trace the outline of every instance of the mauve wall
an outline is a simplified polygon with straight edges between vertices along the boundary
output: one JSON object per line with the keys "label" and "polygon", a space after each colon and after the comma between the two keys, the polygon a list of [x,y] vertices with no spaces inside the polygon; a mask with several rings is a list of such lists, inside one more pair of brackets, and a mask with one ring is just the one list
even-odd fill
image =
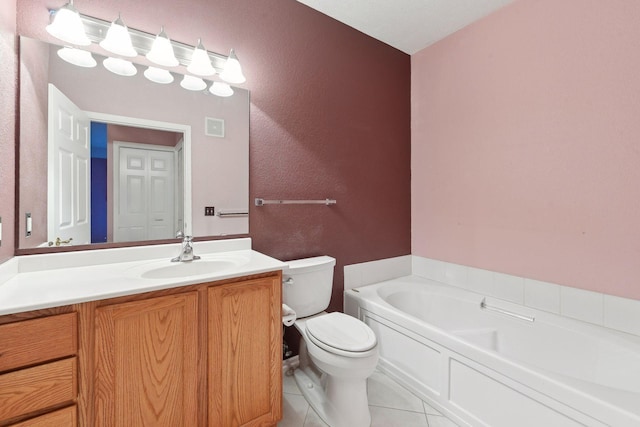
{"label": "mauve wall", "polygon": [[[18,212],[18,247],[22,248],[37,247],[47,242],[48,237],[47,208],[48,189],[47,185],[48,169],[48,151],[47,147],[48,133],[48,94],[49,56],[50,52],[46,44],[26,38],[20,42],[20,95],[22,99],[20,106],[21,117],[19,134],[22,142],[19,146],[20,158],[26,167],[22,169],[19,178],[21,187],[30,189],[20,195],[20,205],[23,209]],[[31,213],[32,227],[32,232],[30,236],[26,236],[26,212]]]}
{"label": "mauve wall", "polygon": [[640,2],[633,0],[537,0],[519,1],[412,56],[412,252],[417,255],[640,300]]}
{"label": "mauve wall", "polygon": [[0,216],[2,220],[2,239],[0,249],[0,263],[13,256],[15,243],[14,222],[14,186],[15,180],[14,176],[15,152],[15,102],[17,70],[16,49],[16,0],[1,0],[0,7],[0,63],[0,210]]}
{"label": "mauve wall", "polygon": [[[155,33],[163,23],[172,39],[192,44],[201,36],[207,49],[223,53],[233,46],[241,60],[248,81],[244,86],[251,90],[250,165],[250,198],[337,198],[337,206],[270,206],[250,208],[250,235],[255,249],[282,260],[325,254],[337,257],[331,310],[342,308],[343,265],[410,254],[410,57],[364,35],[293,0],[209,0],[134,2],[127,0],[75,0],[74,5],[83,13],[110,20],[120,11],[128,26]],[[45,38],[46,7],[59,7],[63,1],[33,0],[19,4],[18,26],[20,33],[38,38]]]}

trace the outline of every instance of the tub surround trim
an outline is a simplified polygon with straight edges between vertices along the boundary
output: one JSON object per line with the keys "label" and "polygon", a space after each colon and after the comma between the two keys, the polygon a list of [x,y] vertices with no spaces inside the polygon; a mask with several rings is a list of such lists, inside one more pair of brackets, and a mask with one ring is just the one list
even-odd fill
{"label": "tub surround trim", "polygon": [[[520,305],[628,333],[640,336],[640,301],[536,280],[447,262],[438,260],[411,255],[345,266],[345,291],[351,289],[405,276],[414,275]],[[348,306],[345,299],[345,311]]]}

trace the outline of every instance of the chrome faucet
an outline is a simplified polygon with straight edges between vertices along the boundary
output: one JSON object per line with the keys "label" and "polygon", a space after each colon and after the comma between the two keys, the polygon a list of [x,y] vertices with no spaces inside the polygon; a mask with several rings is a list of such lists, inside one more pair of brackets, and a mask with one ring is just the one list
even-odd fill
{"label": "chrome faucet", "polygon": [[188,262],[202,258],[194,254],[193,246],[192,241],[192,236],[184,236],[182,243],[182,247],[181,252],[177,257],[171,259],[171,262]]}

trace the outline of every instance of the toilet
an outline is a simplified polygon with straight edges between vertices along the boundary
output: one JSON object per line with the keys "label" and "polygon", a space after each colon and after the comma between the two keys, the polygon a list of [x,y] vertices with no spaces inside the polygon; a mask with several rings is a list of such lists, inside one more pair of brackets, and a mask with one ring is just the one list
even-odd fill
{"label": "toilet", "polygon": [[283,272],[283,302],[296,311],[297,319],[294,324],[302,336],[299,349],[299,366],[294,372],[295,380],[304,397],[323,420],[331,427],[369,427],[371,420],[367,398],[366,380],[375,370],[378,360],[378,344],[375,334],[365,323],[354,317],[339,312],[325,313],[331,297],[335,259],[328,256],[321,256],[311,258],[289,261]]}

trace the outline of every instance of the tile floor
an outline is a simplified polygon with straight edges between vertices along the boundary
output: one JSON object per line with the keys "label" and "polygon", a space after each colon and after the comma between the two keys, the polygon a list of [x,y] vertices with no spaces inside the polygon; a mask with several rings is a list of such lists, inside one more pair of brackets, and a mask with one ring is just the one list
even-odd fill
{"label": "tile floor", "polygon": [[[457,427],[457,425],[426,403],[381,372],[377,371],[368,379],[368,397],[372,420],[371,427]],[[283,418],[277,427],[328,427],[309,405],[301,394],[292,375],[284,374],[283,381]]]}

